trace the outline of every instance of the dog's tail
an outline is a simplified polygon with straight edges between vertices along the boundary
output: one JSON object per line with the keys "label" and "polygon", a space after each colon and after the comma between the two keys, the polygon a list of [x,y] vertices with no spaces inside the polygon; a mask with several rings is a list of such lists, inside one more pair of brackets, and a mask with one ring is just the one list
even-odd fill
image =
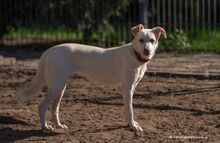
{"label": "dog's tail", "polygon": [[44,84],[45,81],[44,74],[45,61],[46,53],[42,55],[39,62],[39,65],[36,76],[35,76],[33,81],[31,85],[28,87],[24,89],[20,90],[17,91],[15,95],[15,97],[19,98],[22,97],[33,97],[38,94]]}

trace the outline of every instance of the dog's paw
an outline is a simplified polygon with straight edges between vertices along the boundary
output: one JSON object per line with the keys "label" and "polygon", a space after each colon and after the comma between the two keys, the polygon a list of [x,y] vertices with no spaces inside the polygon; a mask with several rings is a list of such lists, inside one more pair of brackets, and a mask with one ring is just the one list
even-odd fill
{"label": "dog's paw", "polygon": [[41,128],[45,131],[53,131],[55,129],[53,127],[49,125],[45,125],[45,126]]}
{"label": "dog's paw", "polygon": [[134,121],[134,123],[130,124],[131,129],[137,132],[143,132],[143,130],[139,124],[137,123],[139,122]]}
{"label": "dog's paw", "polygon": [[57,125],[57,128],[68,129],[68,127],[64,124],[59,124],[61,125]]}

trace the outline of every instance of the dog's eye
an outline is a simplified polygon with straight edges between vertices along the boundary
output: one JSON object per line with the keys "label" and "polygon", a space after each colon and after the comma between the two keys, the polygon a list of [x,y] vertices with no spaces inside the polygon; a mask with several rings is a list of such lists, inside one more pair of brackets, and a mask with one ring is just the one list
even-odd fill
{"label": "dog's eye", "polygon": [[156,41],[153,39],[148,40],[152,43],[154,43]]}
{"label": "dog's eye", "polygon": [[138,40],[142,43],[146,42],[143,40],[145,39],[143,39]]}

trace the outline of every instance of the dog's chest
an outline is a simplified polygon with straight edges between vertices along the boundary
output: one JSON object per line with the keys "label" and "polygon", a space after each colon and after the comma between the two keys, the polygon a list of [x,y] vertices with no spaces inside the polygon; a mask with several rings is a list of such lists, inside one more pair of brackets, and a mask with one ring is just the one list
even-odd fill
{"label": "dog's chest", "polygon": [[145,64],[141,66],[137,69],[138,74],[137,72],[138,76],[136,82],[137,83],[142,79],[147,69],[147,66]]}

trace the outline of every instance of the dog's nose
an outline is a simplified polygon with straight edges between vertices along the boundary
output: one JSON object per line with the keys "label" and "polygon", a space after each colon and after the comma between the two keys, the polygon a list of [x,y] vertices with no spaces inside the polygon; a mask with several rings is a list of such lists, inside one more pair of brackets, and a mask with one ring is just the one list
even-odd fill
{"label": "dog's nose", "polygon": [[150,53],[150,51],[148,49],[144,49],[144,53],[145,55],[149,55]]}

